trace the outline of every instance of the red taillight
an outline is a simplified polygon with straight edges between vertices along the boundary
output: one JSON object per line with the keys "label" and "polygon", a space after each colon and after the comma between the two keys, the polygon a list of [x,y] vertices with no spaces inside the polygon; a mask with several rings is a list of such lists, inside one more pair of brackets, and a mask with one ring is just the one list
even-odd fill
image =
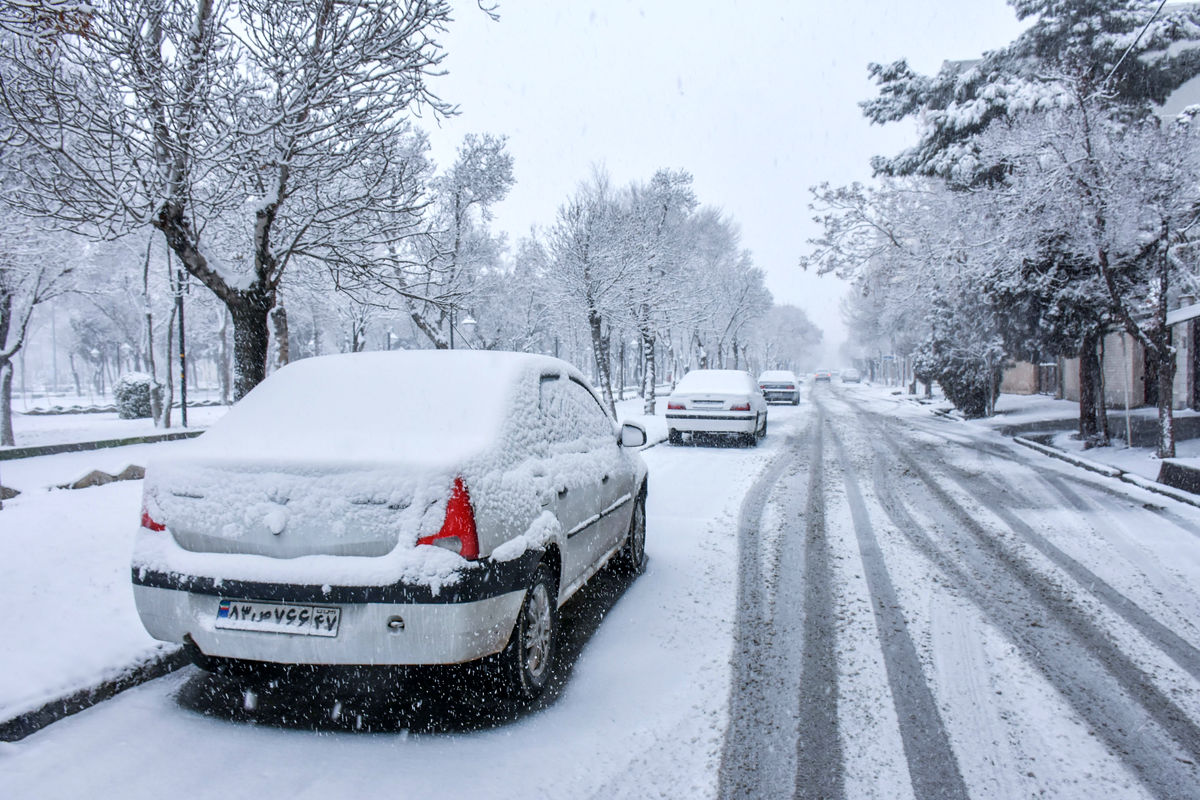
{"label": "red taillight", "polygon": [[759,388],[761,389],[759,390],[765,390],[767,389],[767,385],[763,384],[761,384]]}
{"label": "red taillight", "polygon": [[795,386],[793,385],[787,385],[784,387],[788,390],[794,390]]}
{"label": "red taillight", "polygon": [[736,404],[731,406],[730,410],[735,411],[750,411],[751,409],[750,403],[746,403],[742,404]]}
{"label": "red taillight", "polygon": [[671,402],[669,401],[667,406],[668,410],[685,410],[686,408],[685,404],[680,402]]}
{"label": "red taillight", "polygon": [[469,560],[478,559],[478,540],[474,516],[470,501],[469,495],[461,477],[455,479],[451,496],[447,502],[445,519],[439,532],[429,536],[422,537],[417,540],[418,545],[429,544],[445,547]]}
{"label": "red taillight", "polygon": [[141,515],[141,527],[145,528],[152,531],[159,532],[165,531],[165,526],[152,518],[149,512],[146,508],[143,508]]}

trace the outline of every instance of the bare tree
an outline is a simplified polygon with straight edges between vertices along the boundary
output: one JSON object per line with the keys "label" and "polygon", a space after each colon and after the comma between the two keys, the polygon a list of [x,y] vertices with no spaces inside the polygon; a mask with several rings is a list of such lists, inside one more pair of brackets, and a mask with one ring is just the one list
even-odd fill
{"label": "bare tree", "polygon": [[228,307],[234,328],[235,400],[251,389],[266,373],[268,317],[287,266],[294,260],[310,258],[353,279],[395,268],[387,254],[413,230],[412,218],[424,208],[420,171],[412,167],[415,135],[404,118],[405,110],[422,105],[439,115],[452,112],[425,84],[444,56],[436,39],[450,20],[449,2],[438,0],[281,3],[270,0],[117,0],[85,9],[83,21],[47,37],[30,25],[17,37],[0,85],[0,98],[17,126],[13,135],[43,153],[26,175],[32,190],[19,198],[26,209],[93,236],[113,236],[147,224],[157,228],[185,268]]}

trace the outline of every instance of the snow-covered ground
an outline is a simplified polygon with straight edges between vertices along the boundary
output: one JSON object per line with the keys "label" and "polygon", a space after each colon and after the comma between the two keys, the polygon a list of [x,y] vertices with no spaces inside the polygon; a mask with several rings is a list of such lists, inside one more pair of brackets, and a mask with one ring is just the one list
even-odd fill
{"label": "snow-covered ground", "polygon": [[[803,771],[794,737],[810,735],[822,722],[802,716],[809,700],[820,710],[829,691],[800,682],[812,648],[831,665],[837,767],[831,783],[851,798],[921,798],[938,779],[957,781],[969,797],[1200,797],[1194,777],[1200,740],[1186,741],[1200,723],[1199,511],[1022,448],[986,425],[946,419],[882,386],[814,388],[799,408],[772,406],[770,435],[758,449],[656,446],[643,453],[650,469],[646,573],[607,598],[593,597],[567,605],[563,629],[572,631],[560,690],[531,713],[491,717],[486,701],[466,725],[356,733],[339,726],[282,725],[242,708],[245,698],[211,700],[221,689],[193,667],[143,685],[13,744],[0,745],[0,797],[158,796],[167,785],[204,797],[379,795],[466,797],[715,797],[728,751],[729,689],[744,650],[757,636],[783,650],[757,713],[776,728],[749,723],[749,769],[765,765]],[[0,532],[14,519],[27,531],[0,539],[0,598],[29,617],[0,660],[3,686],[55,694],[153,647],[132,611],[126,566],[137,506],[137,481],[72,492],[36,490],[50,477],[81,466],[57,456],[11,463],[30,490],[0,511]],[[740,596],[750,563],[761,590],[764,627],[746,626]],[[814,591],[827,592],[832,625],[813,641],[802,623]],[[302,695],[298,699],[353,717],[353,699]],[[1009,416],[1046,419],[1045,399],[1032,398]],[[122,459],[119,450],[76,455]],[[757,513],[745,498],[767,500]],[[816,536],[826,552],[808,551]]]}
{"label": "snow-covered ground", "polygon": [[[184,786],[201,796],[257,796],[271,797],[376,795],[387,787],[405,796],[560,797],[705,796],[715,784],[723,732],[736,590],[737,514],[744,493],[808,408],[772,407],[772,433],[759,448],[654,447],[644,453],[650,468],[647,535],[648,567],[610,609],[573,664],[564,690],[546,709],[512,723],[468,734],[357,735],[285,731],[209,719],[182,709],[174,696],[200,673],[192,668],[132,690],[17,743],[0,746],[0,797],[76,797],[82,795],[159,796],[164,785]],[[0,593],[41,623],[23,626],[2,658],[6,709],[17,709],[155,645],[141,632],[128,587],[128,560],[141,484],[133,482],[71,492],[31,492],[16,499],[1,513],[23,531],[19,537],[0,537]],[[33,594],[29,577],[56,570],[58,575]],[[51,467],[29,464],[28,473],[51,474]],[[89,654],[99,639],[109,644]]]}

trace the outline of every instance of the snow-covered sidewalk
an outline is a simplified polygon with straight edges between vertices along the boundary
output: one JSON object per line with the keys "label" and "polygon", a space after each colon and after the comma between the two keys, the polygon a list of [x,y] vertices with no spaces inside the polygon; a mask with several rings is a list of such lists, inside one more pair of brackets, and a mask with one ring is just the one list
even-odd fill
{"label": "snow-covered sidewalk", "polygon": [[[1006,433],[1037,437],[1037,441],[1075,458],[1107,466],[1152,482],[1157,480],[1162,461],[1156,457],[1154,448],[1147,446],[1127,447],[1124,411],[1110,410],[1111,446],[1086,449],[1075,433],[1078,417],[1078,403],[1042,395],[1023,395],[1001,394],[997,402],[995,417],[965,421],[939,392],[929,399],[921,395],[909,395],[904,387],[864,384],[860,391],[894,403],[898,409],[917,414],[938,413],[976,427]],[[1176,444],[1177,462],[1200,469],[1200,438],[1178,438]],[[1152,407],[1131,410],[1130,421],[1144,427],[1156,421],[1157,411]],[[1196,418],[1200,412],[1186,409],[1174,412],[1176,419]],[[1140,438],[1134,433],[1135,444]]]}

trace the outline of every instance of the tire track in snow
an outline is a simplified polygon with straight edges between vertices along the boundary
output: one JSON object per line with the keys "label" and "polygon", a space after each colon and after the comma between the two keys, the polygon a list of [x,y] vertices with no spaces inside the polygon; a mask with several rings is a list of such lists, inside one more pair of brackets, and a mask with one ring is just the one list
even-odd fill
{"label": "tire track in snow", "polygon": [[983,478],[974,488],[956,470],[950,469],[951,478],[967,491],[975,490],[975,494],[982,499],[986,496],[985,505],[1007,525],[1079,584],[1098,598],[1112,611],[1166,654],[1195,679],[1200,681],[1200,651],[1145,611],[1130,599],[1061,550],[1004,506],[1004,489],[989,478]]}
{"label": "tire track in snow", "polygon": [[825,412],[818,404],[813,432],[806,511],[803,647],[795,790],[795,798],[833,800],[844,798],[843,761],[838,722],[838,690],[833,588],[831,582],[830,550],[826,536],[824,493],[823,489]]}
{"label": "tire track in snow", "polygon": [[[733,663],[729,693],[729,716],[719,770],[718,796],[722,798],[769,797],[789,792],[795,763],[789,752],[795,733],[794,690],[788,687],[790,672],[786,641],[777,634],[764,588],[761,522],[765,504],[789,468],[795,466],[799,449],[797,438],[789,441],[747,493],[740,510],[738,528],[738,590]],[[782,590],[786,577],[776,583],[776,594]]]}
{"label": "tire track in snow", "polygon": [[939,481],[913,458],[881,421],[864,411],[888,448],[924,486],[940,507],[927,509],[947,516],[944,531],[970,568],[965,570],[944,553],[903,507],[890,485],[880,486],[880,498],[894,523],[918,549],[938,565],[1013,642],[1117,757],[1127,765],[1151,794],[1164,800],[1200,797],[1200,778],[1195,767],[1200,760],[1200,727],[1166,696],[1060,588],[1048,584],[1030,566],[1013,555],[940,485]]}
{"label": "tire track in snow", "polygon": [[831,437],[843,473],[849,505],[879,638],[914,794],[918,798],[927,799],[966,800],[969,795],[946,730],[914,645],[886,564],[873,531],[856,472],[839,437],[831,432]]}

